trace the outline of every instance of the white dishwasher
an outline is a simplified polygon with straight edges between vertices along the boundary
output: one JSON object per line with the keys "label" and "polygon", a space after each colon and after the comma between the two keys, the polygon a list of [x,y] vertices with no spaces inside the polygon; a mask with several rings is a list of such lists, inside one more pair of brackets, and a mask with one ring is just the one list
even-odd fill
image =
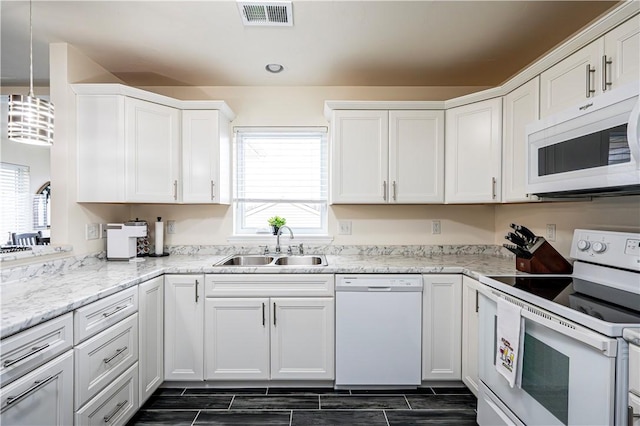
{"label": "white dishwasher", "polygon": [[336,388],[365,388],[415,387],[421,384],[422,277],[418,275],[387,275],[359,274],[357,275],[336,275]]}

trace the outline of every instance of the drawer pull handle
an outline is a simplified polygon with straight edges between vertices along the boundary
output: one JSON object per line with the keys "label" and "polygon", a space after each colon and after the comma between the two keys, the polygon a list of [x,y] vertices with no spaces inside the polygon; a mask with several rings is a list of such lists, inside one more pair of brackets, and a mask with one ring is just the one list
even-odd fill
{"label": "drawer pull handle", "polygon": [[50,346],[49,343],[48,343],[38,347],[32,347],[30,352],[27,353],[23,355],[16,359],[11,360],[7,360],[3,363],[3,367],[8,367],[17,363],[33,355],[42,351]]}
{"label": "drawer pull handle", "polygon": [[103,420],[106,423],[110,422],[113,417],[124,407],[125,407],[128,402],[128,400],[124,400],[124,401],[117,404],[112,412],[104,416]]}
{"label": "drawer pull handle", "polygon": [[126,350],[127,350],[127,346],[122,347],[124,348],[120,348],[116,350],[115,354],[107,358],[105,358],[103,359],[104,363],[108,363],[118,356]]}
{"label": "drawer pull handle", "polygon": [[112,311],[107,313],[103,313],[103,317],[107,318],[107,317],[111,316],[124,309],[127,308],[128,305],[123,305],[125,306],[118,306]]}
{"label": "drawer pull handle", "polygon": [[19,401],[47,384],[58,377],[53,375],[43,380],[35,381],[33,385],[29,388],[16,396],[9,396],[6,401],[5,406],[6,407]]}

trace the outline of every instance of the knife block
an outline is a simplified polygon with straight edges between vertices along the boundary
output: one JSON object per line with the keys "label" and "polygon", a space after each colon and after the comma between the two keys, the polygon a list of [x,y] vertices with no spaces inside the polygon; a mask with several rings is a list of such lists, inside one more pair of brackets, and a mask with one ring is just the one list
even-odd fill
{"label": "knife block", "polygon": [[532,253],[533,257],[529,259],[520,257],[516,257],[516,270],[533,274],[570,274],[574,271],[572,265],[545,240],[540,236],[541,242],[536,243],[537,247]]}

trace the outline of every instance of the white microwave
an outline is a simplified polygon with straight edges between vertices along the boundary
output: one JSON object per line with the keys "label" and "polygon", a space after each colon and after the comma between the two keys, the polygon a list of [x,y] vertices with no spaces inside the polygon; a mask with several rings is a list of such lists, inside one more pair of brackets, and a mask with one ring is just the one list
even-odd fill
{"label": "white microwave", "polygon": [[640,194],[640,108],[638,98],[640,90],[640,82],[635,82],[594,97],[573,108],[527,125],[526,170],[526,192],[544,197],[560,197],[590,195],[611,195]]}

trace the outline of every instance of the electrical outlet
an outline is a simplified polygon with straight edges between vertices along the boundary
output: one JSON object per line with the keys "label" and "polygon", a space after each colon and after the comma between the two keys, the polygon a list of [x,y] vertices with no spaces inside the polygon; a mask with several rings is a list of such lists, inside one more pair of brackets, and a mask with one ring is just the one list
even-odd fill
{"label": "electrical outlet", "polygon": [[351,221],[339,221],[338,224],[338,234],[341,235],[351,235],[352,231],[352,225]]}
{"label": "electrical outlet", "polygon": [[437,235],[441,234],[441,221],[439,220],[432,220],[432,224],[431,231],[432,235]]}
{"label": "electrical outlet", "polygon": [[554,224],[547,224],[546,227],[546,239],[549,241],[555,241],[556,237],[556,225]]}
{"label": "electrical outlet", "polygon": [[85,228],[86,234],[86,239],[89,240],[99,239],[99,225],[95,223],[91,223],[93,224],[86,224],[86,230]]}
{"label": "electrical outlet", "polygon": [[167,234],[175,234],[176,232],[176,221],[174,220],[168,220],[167,223]]}
{"label": "electrical outlet", "polygon": [[100,238],[106,239],[107,237],[107,224],[101,224],[99,225],[100,231]]}

